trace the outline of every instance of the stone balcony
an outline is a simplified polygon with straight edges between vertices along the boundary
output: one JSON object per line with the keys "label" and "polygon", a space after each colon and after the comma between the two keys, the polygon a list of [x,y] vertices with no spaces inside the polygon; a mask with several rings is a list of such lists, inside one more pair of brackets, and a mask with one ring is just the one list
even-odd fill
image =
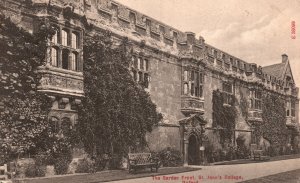
{"label": "stone balcony", "polygon": [[84,95],[83,88],[83,76],[82,72],[78,72],[59,68],[50,66],[40,66],[37,71],[40,75],[41,79],[40,78],[40,83],[37,90],[48,93],[65,95],[77,97],[81,97]]}
{"label": "stone balcony", "polygon": [[197,114],[195,113],[203,114],[204,112],[204,100],[205,99],[196,97],[190,96],[181,96],[181,112],[185,114],[185,115],[192,114]]}
{"label": "stone balcony", "polygon": [[248,121],[252,123],[257,123],[257,122],[259,123],[263,121],[262,118],[262,110],[258,109],[249,109],[248,112]]}

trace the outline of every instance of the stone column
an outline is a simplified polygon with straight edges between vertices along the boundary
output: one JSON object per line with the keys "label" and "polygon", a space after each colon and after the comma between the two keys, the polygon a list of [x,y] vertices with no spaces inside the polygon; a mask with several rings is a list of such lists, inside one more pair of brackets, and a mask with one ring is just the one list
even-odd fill
{"label": "stone column", "polygon": [[188,166],[188,145],[189,143],[187,139],[184,139],[184,166]]}

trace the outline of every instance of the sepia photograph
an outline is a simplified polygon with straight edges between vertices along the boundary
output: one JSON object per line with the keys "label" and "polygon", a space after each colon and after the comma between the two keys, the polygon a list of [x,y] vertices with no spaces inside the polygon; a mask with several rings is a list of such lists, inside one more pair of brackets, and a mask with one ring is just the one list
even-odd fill
{"label": "sepia photograph", "polygon": [[300,0],[226,0],[207,1],[203,0],[0,0],[0,183],[97,183],[104,182],[137,183],[233,183],[237,182],[250,183],[300,183],[300,143],[299,102],[300,71],[300,36],[298,26],[300,22]]}

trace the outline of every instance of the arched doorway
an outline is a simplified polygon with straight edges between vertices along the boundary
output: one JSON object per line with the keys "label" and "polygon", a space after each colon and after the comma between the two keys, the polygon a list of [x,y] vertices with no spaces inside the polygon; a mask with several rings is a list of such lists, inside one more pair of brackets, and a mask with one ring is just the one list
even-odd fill
{"label": "arched doorway", "polygon": [[194,135],[190,135],[188,142],[189,143],[188,146],[188,164],[191,165],[199,165],[199,161],[200,159],[199,154],[200,156],[199,151],[199,143],[197,137],[193,134]]}

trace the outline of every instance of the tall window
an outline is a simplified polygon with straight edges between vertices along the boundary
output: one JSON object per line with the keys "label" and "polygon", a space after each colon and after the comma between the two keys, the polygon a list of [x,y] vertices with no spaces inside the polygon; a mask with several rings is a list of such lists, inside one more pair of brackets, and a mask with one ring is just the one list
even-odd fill
{"label": "tall window", "polygon": [[60,68],[76,71],[82,71],[82,61],[80,56],[82,53],[82,45],[80,42],[81,40],[80,31],[74,29],[70,27],[68,28],[56,25],[53,25],[57,27],[58,28],[56,29],[61,31],[56,31],[52,38],[51,37],[50,43],[51,47],[48,49],[50,49],[51,65],[57,67],[62,67]]}
{"label": "tall window", "polygon": [[232,99],[233,93],[233,87],[231,83],[225,82],[223,84],[223,94],[224,104],[228,104],[231,105],[233,101],[232,102],[233,97]]}
{"label": "tall window", "polygon": [[256,89],[252,89],[251,91],[250,89],[250,108],[253,109],[257,109],[261,110],[262,108],[262,95],[261,91]]}
{"label": "tall window", "polygon": [[202,98],[203,96],[203,82],[204,80],[203,73],[200,72],[195,70],[184,70],[183,75],[183,93],[184,95],[188,95],[196,97],[198,97]]}
{"label": "tall window", "polygon": [[68,34],[67,30],[62,30],[62,42],[61,40],[62,45],[67,46],[68,46]]}
{"label": "tall window", "polygon": [[58,52],[56,48],[52,47],[51,50],[51,65],[57,67],[58,65]]}

